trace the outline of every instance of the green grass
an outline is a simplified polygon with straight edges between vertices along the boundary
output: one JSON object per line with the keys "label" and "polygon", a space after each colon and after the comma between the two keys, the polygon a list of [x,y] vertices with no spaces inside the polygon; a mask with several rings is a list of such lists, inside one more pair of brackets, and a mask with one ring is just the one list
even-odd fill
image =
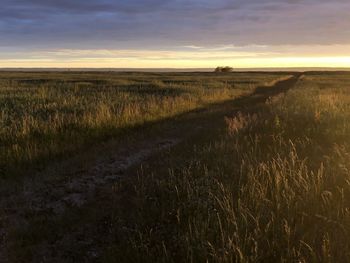
{"label": "green grass", "polygon": [[142,73],[79,73],[68,72],[64,73],[46,72],[33,73],[19,72],[0,72],[0,176],[5,177],[28,172],[28,168],[36,168],[45,166],[48,162],[71,153],[77,152],[87,146],[114,137],[122,138],[122,134],[136,126],[158,121],[214,103],[234,98],[245,93],[251,92],[256,86],[270,83],[284,75],[283,74],[243,73],[218,74],[204,73],[174,73],[170,74]]}
{"label": "green grass", "polygon": [[271,99],[255,112],[226,117],[226,132],[217,132],[197,141],[195,148],[180,148],[139,169],[137,178],[120,182],[115,188],[115,198],[107,207],[114,209],[109,214],[109,243],[106,247],[104,262],[121,262],[348,262],[350,255],[350,104],[350,74],[340,73],[309,73],[302,77],[295,88],[283,96]]}

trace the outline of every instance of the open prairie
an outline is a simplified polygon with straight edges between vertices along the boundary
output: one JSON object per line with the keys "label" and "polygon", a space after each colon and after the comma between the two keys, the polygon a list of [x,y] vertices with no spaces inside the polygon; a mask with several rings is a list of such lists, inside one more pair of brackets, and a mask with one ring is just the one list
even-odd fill
{"label": "open prairie", "polygon": [[345,72],[265,73],[192,73],[22,72],[2,72],[0,76],[1,127],[0,262],[297,262],[340,262],[349,257],[350,241],[350,187],[349,183],[350,129],[350,74]]}
{"label": "open prairie", "polygon": [[35,73],[3,72],[0,76],[0,140],[1,144],[0,161],[0,177],[6,177],[21,173],[32,167],[39,167],[47,161],[73,152],[86,146],[130,132],[132,128],[146,124],[163,120],[215,103],[231,99],[250,92],[257,86],[272,83],[281,77],[288,75],[287,73],[276,74],[272,73],[267,74],[255,73],[250,74],[240,73],[225,75],[220,75],[208,73],[167,73],[89,73],[79,72],[71,73],[39,72]]}
{"label": "open prairie", "polygon": [[350,262],[350,0],[126,0],[1,0],[0,15],[0,263],[73,263],[88,262],[117,263],[248,263],[281,262],[285,263]]}

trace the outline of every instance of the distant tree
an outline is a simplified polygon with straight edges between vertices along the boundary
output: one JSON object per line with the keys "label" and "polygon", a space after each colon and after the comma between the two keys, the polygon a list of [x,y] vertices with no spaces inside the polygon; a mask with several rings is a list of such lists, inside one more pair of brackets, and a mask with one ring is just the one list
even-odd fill
{"label": "distant tree", "polygon": [[215,70],[215,72],[219,72],[223,73],[232,72],[233,70],[233,68],[228,66],[224,66],[226,67],[217,67]]}
{"label": "distant tree", "polygon": [[216,67],[215,72],[222,72],[223,67]]}
{"label": "distant tree", "polygon": [[227,66],[223,68],[222,71],[223,72],[231,72],[234,70],[232,69],[234,68]]}

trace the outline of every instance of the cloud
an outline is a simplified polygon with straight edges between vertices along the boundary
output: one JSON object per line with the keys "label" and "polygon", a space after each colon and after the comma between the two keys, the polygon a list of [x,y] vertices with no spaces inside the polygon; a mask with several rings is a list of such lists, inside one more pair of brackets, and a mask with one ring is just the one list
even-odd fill
{"label": "cloud", "polygon": [[[39,52],[67,49],[76,50],[125,50],[129,49],[142,50],[168,50],[174,47],[185,50],[194,49],[198,52],[201,47],[221,49],[228,52],[233,48],[249,46],[251,51],[260,51],[259,46],[290,46],[350,44],[350,21],[349,17],[350,1],[346,0],[248,0],[130,0],[126,1],[104,0],[3,0],[0,12],[0,54],[9,48]],[[283,52],[290,52],[284,48]]]}

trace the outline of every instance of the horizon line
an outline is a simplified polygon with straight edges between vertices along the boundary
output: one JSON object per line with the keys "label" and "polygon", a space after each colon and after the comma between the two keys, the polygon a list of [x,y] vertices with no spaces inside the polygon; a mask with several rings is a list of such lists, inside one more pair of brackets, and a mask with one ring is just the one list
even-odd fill
{"label": "horizon line", "polygon": [[[0,67],[0,71],[21,71],[19,70],[28,71],[43,71],[47,70],[70,71],[123,71],[173,71],[212,71],[217,67],[198,67],[188,68],[168,67],[164,68],[142,67],[126,67],[124,68],[118,67],[60,67]],[[242,71],[255,71],[274,70],[278,71],[279,70],[284,71],[282,70],[315,71],[321,70],[324,71],[350,71],[350,67],[301,67],[285,67],[249,67],[233,68],[233,72]]]}

